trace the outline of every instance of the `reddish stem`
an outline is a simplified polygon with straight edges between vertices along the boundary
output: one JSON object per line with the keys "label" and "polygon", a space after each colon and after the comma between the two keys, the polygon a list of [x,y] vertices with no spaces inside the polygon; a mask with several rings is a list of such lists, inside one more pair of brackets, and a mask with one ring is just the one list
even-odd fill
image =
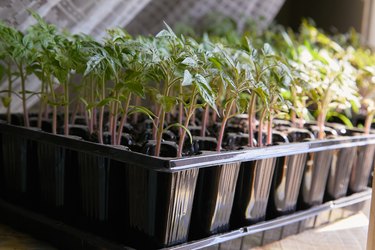
{"label": "reddish stem", "polygon": [[158,127],[156,141],[155,152],[155,156],[159,156],[160,154],[161,148],[161,144],[164,124],[165,114],[166,114],[162,107],[161,110],[161,118],[160,116]]}
{"label": "reddish stem", "polygon": [[[195,95],[194,97],[193,95],[192,102],[190,105],[187,115],[186,114],[185,125],[184,123],[185,128],[187,128],[189,124],[191,118],[194,112],[195,99]],[[178,152],[177,156],[179,157],[183,156],[182,155],[183,146],[186,134],[186,130],[184,129],[182,129],[182,132],[179,139],[178,150]]]}
{"label": "reddish stem", "polygon": [[201,134],[202,138],[203,137],[206,135],[206,129],[208,120],[209,112],[210,108],[208,104],[206,104],[206,105],[202,119]]}
{"label": "reddish stem", "polygon": [[29,121],[27,105],[26,90],[25,81],[26,81],[25,77],[26,78],[23,72],[22,63],[19,67],[20,75],[21,79],[21,83],[22,99],[23,115],[24,119],[24,123],[25,127],[29,127],[30,126]]}
{"label": "reddish stem", "polygon": [[[183,113],[184,113],[183,109],[183,105],[180,101],[179,106],[178,119],[178,123],[181,124],[182,124],[183,118]],[[179,134],[180,138],[183,132],[183,129],[181,128],[179,128]]]}
{"label": "reddish stem", "polygon": [[261,147],[263,146],[262,138],[263,128],[263,124],[266,112],[266,108],[263,108],[263,111],[262,111],[258,126],[258,146]]}
{"label": "reddish stem", "polygon": [[98,126],[99,130],[99,143],[101,144],[105,143],[103,141],[103,127],[104,115],[104,111],[105,107],[103,105],[100,109],[99,118],[99,122]]}
{"label": "reddish stem", "polygon": [[267,130],[267,145],[271,145],[272,143],[272,125],[273,119],[272,110],[270,110],[268,119]]}
{"label": "reddish stem", "polygon": [[230,113],[232,109],[233,103],[234,105],[234,100],[232,100],[228,109],[227,110],[228,112],[224,115],[220,129],[218,136],[217,142],[217,146],[216,151],[219,152],[220,152],[221,148],[221,146],[223,138],[226,125],[227,122],[230,115]]}
{"label": "reddish stem", "polygon": [[157,112],[157,118],[155,120],[155,126],[153,128],[153,139],[156,140],[157,138],[156,139],[157,135],[157,130],[159,123],[159,119],[160,121],[159,117],[161,116],[162,108],[160,105],[157,109],[158,109]]}
{"label": "reddish stem", "polygon": [[119,145],[121,144],[121,140],[123,132],[123,126],[124,126],[126,121],[127,121],[128,108],[129,108],[131,98],[131,94],[129,93],[127,100],[124,106],[124,113],[121,119],[117,134],[118,134],[117,140],[117,144]]}
{"label": "reddish stem", "polygon": [[251,96],[251,99],[248,111],[248,145],[249,147],[253,147],[254,145],[254,123],[253,125],[254,117],[254,113],[256,101],[256,96],[254,92],[253,92]]}
{"label": "reddish stem", "polygon": [[53,134],[57,134],[57,109],[56,105],[53,105],[53,110],[52,125],[52,132]]}
{"label": "reddish stem", "polygon": [[8,97],[10,101],[7,108],[7,121],[10,125],[11,123],[11,107],[12,89],[12,82],[11,67],[11,63],[8,63],[7,66],[7,70],[8,88]]}
{"label": "reddish stem", "polygon": [[324,112],[322,111],[321,111],[318,116],[317,123],[318,121],[318,126],[319,130],[318,135],[318,139],[324,139],[325,135],[324,128],[325,128],[324,124],[325,118]]}

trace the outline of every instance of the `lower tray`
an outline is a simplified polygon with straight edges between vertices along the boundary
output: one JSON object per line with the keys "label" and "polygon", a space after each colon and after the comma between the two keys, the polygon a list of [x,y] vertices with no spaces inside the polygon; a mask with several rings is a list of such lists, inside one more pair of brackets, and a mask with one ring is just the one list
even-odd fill
{"label": "lower tray", "polygon": [[367,190],[357,193],[313,207],[309,209],[297,212],[271,220],[253,225],[210,237],[164,249],[175,250],[185,250],[206,248],[210,250],[219,249],[243,249],[243,244],[246,239],[246,247],[255,247],[264,245],[284,238],[290,235],[300,233],[306,230],[314,228],[352,215],[361,210],[365,202],[370,201],[371,197],[371,190],[369,187]]}
{"label": "lower tray", "polygon": [[[210,237],[168,248],[178,250],[187,249],[199,249],[209,247],[212,249],[219,249],[223,246],[230,246],[230,249],[242,249],[243,241],[251,242],[253,246],[260,246],[286,237],[292,234],[296,234],[308,229],[349,216],[360,210],[362,205],[371,198],[371,188],[361,192],[316,206],[307,210],[297,212],[271,220]],[[50,243],[60,249],[133,249],[126,246],[97,236],[49,218],[43,215],[33,212],[12,204],[0,199],[0,221],[9,225],[21,231],[28,233],[34,237]]]}

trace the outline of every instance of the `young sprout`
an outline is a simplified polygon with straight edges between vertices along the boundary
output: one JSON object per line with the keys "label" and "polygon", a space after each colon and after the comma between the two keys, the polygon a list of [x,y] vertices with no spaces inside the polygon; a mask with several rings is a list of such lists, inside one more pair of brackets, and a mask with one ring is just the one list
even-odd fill
{"label": "young sprout", "polygon": [[316,111],[319,130],[318,138],[322,140],[325,136],[324,129],[324,125],[328,112],[332,109],[339,107],[343,109],[350,106],[353,101],[358,102],[357,94],[357,90],[354,77],[354,72],[355,70],[350,64],[346,58],[340,58],[328,50],[315,48],[308,41],[304,42],[308,45],[299,47],[300,63],[298,66],[303,73],[304,71],[304,80],[309,83],[307,93],[311,101],[316,104],[317,108]]}
{"label": "young sprout", "polygon": [[[30,36],[25,35],[21,32],[4,24],[0,23],[0,38],[2,42],[3,52],[6,63],[9,90],[8,88],[8,97],[5,101],[6,106],[8,106],[8,119],[10,119],[10,105],[12,89],[12,84],[15,79],[12,79],[12,75],[16,75],[19,76],[21,83],[21,94],[23,113],[24,120],[24,124],[27,128],[30,126],[29,122],[27,102],[27,97],[28,91],[26,87],[27,79],[29,72],[28,68],[33,62],[35,58],[35,53],[33,53],[33,44]],[[17,70],[18,71],[10,73],[14,65]]]}
{"label": "young sprout", "polygon": [[[185,54],[183,41],[177,37],[170,27],[166,25],[167,29],[161,31],[157,34],[155,39],[152,43],[148,44],[148,61],[147,65],[148,69],[147,72],[150,78],[161,85],[161,91],[157,90],[154,94],[159,107],[156,124],[156,135],[155,156],[160,156],[162,137],[164,130],[164,123],[166,118],[166,114],[171,111],[178,102],[178,97],[171,95],[172,90],[177,84],[182,84],[184,64],[181,64],[186,57]],[[182,124],[172,124],[175,125],[187,130]]]}
{"label": "young sprout", "polygon": [[[55,60],[54,59],[55,54],[53,49],[57,46],[55,40],[57,33],[56,26],[48,24],[35,12],[29,9],[29,11],[38,23],[29,27],[27,31],[28,31],[28,36],[32,39],[35,50],[35,55],[36,57],[34,63],[31,68],[34,75],[38,77],[40,81],[40,102],[39,107],[37,127],[41,129],[42,117],[43,109],[47,109],[47,104],[50,103],[53,107],[53,114],[52,131],[55,135],[57,132],[57,102],[53,85],[52,80],[53,69],[51,66],[50,62]],[[52,99],[49,103],[48,99],[49,91],[52,95]]]}
{"label": "young sprout", "polygon": [[7,111],[6,114],[8,124],[11,123],[11,106],[13,90],[13,83],[17,78],[13,72],[13,65],[12,52],[13,40],[17,36],[18,32],[16,30],[9,27],[4,24],[0,23],[0,58],[2,63],[1,66],[1,81],[5,75],[7,82],[7,89],[3,91],[7,94],[7,95],[1,99],[2,102]]}
{"label": "young sprout", "polygon": [[369,134],[374,117],[375,113],[375,64],[375,55],[369,50],[359,48],[355,50],[351,47],[347,48],[347,52],[350,56],[350,61],[357,70],[356,80],[357,86],[359,90],[359,94],[361,97],[361,106],[365,109],[366,113],[364,128],[365,134]]}
{"label": "young sprout", "polygon": [[[181,100],[186,108],[186,112],[185,121],[183,128],[187,128],[189,124],[191,118],[197,108],[203,106],[212,107],[216,112],[215,98],[215,94],[212,89],[207,79],[207,68],[209,67],[205,54],[197,50],[197,47],[191,48],[193,46],[197,46],[194,41],[190,40],[190,46],[186,45],[185,48],[187,56],[181,63],[186,66],[183,79],[181,83],[182,88],[190,87],[191,90],[189,94],[188,102]],[[191,139],[190,131],[183,129],[180,135],[178,146],[178,157],[181,157],[186,134],[188,132]],[[200,96],[202,104],[198,104],[197,101]]]}
{"label": "young sprout", "polygon": [[216,150],[219,152],[221,148],[226,125],[229,119],[238,114],[243,113],[248,105],[248,99],[241,93],[247,93],[250,91],[249,86],[249,79],[250,69],[247,63],[242,63],[243,57],[248,58],[249,56],[245,51],[239,50],[234,50],[229,48],[225,48],[218,44],[216,48],[216,56],[209,59],[213,62],[213,66],[218,70],[221,78],[221,86],[224,90],[218,98],[222,99],[221,112],[221,126],[217,138],[217,146]]}

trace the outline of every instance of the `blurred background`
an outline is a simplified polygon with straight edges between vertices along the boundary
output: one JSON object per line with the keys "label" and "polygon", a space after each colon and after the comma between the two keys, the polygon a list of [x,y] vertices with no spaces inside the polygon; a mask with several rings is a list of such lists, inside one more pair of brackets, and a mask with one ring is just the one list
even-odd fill
{"label": "blurred background", "polygon": [[303,17],[311,17],[319,27],[332,32],[345,32],[352,27],[361,34],[363,43],[375,47],[375,7],[374,0],[284,0],[154,0],[100,0],[94,1],[86,0],[0,0],[0,18],[5,22],[20,28],[25,28],[33,21],[25,9],[30,8],[35,10],[46,20],[74,33],[83,32],[99,38],[104,35],[106,28],[115,26],[124,27],[132,34],[154,34],[163,27],[163,21],[174,27],[180,24],[188,25],[189,27],[202,28],[201,24],[208,21],[215,22],[212,16],[231,18],[235,24],[238,31],[242,31],[244,27],[250,20],[260,30],[274,22],[297,29]]}
{"label": "blurred background", "polygon": [[[178,32],[203,32],[211,27],[220,28],[221,32],[236,31],[241,32],[245,29],[251,29],[260,31],[272,24],[276,23],[291,27],[297,30],[303,18],[310,18],[315,21],[316,25],[328,32],[334,33],[339,32],[344,33],[353,28],[361,34],[361,41],[364,45],[375,48],[375,0],[245,0],[98,0],[0,0],[0,20],[8,24],[23,30],[35,21],[26,10],[33,9],[47,21],[73,33],[84,33],[100,39],[104,36],[107,28],[118,27],[124,27],[131,35],[146,34],[154,35],[164,27],[164,21]],[[14,112],[21,111],[21,102],[20,98],[15,98],[12,104]],[[29,89],[33,91],[33,85],[37,89],[38,85],[29,84]],[[4,112],[4,108],[0,106],[0,113]],[[5,87],[0,84],[0,91]],[[31,99],[29,103],[35,102]]]}

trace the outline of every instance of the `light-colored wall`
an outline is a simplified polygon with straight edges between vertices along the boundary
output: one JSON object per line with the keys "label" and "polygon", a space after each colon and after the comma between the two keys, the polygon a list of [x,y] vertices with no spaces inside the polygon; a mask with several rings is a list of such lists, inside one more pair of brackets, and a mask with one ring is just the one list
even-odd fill
{"label": "light-colored wall", "polygon": [[373,0],[367,0],[370,2],[369,6],[368,6],[370,10],[368,14],[368,31],[367,29],[368,35],[367,40],[367,44],[374,49],[375,49],[375,1]]}

